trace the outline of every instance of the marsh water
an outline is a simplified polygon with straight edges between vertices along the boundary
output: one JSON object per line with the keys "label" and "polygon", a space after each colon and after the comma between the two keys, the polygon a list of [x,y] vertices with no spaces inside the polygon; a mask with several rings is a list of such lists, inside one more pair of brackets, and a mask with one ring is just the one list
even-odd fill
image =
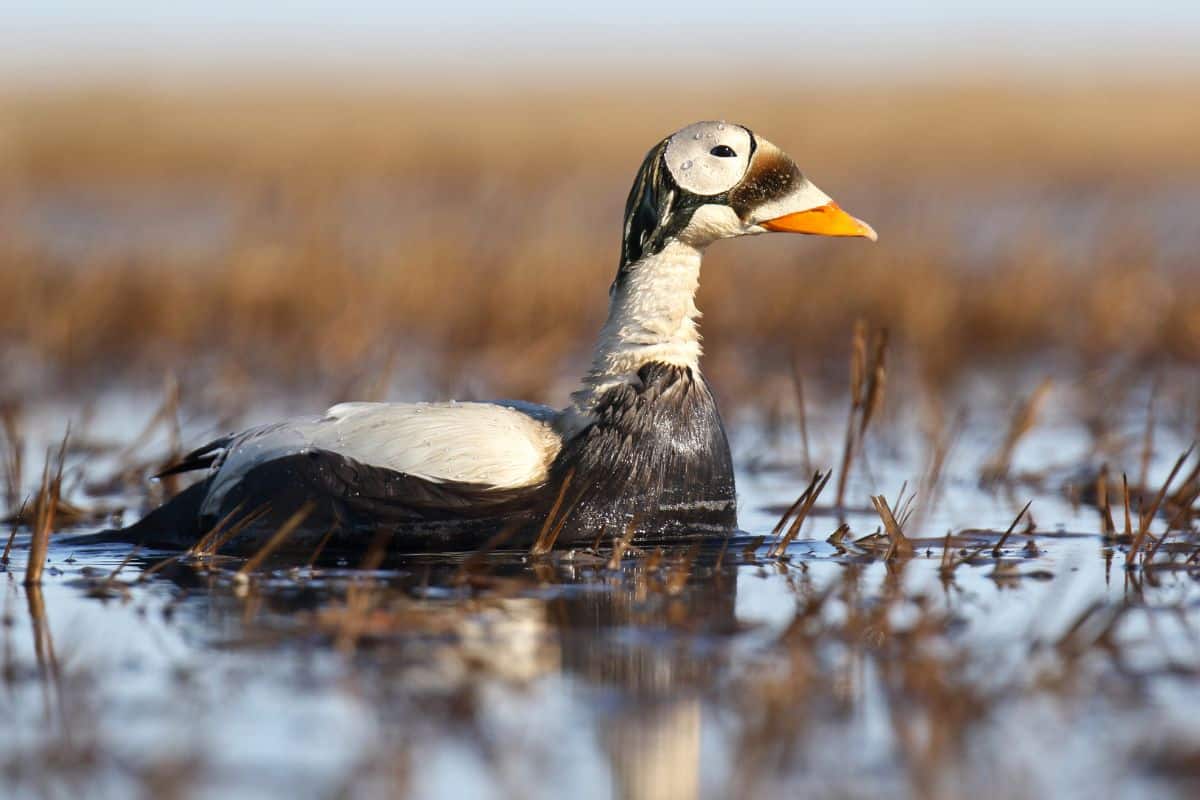
{"label": "marsh water", "polygon": [[[982,487],[979,469],[1003,439],[1012,397],[992,391],[948,450],[940,484],[904,523],[913,555],[885,558],[870,493],[894,498],[928,473],[929,450],[916,420],[899,413],[866,442],[840,511],[825,494],[785,552],[772,554],[774,523],[810,481],[809,468],[837,463],[845,408],[831,403],[806,419],[810,443],[752,412],[732,420],[743,535],[725,542],[612,555],[611,543],[536,559],[523,552],[393,558],[367,569],[349,560],[306,564],[268,562],[247,573],[234,558],[172,559],[171,554],[105,545],[71,546],[52,536],[41,590],[22,587],[29,531],[21,527],[0,582],[0,794],[5,796],[576,797],[1122,797],[1195,796],[1200,760],[1200,595],[1191,561],[1195,535],[1184,529],[1163,541],[1158,569],[1125,569],[1129,541],[1104,535],[1098,508],[1080,501],[1080,472],[1096,466],[1093,437],[1060,402],[1018,446],[1008,479]],[[153,412],[154,398],[117,393],[96,404],[68,462],[69,500],[84,508],[139,507],[135,484],[107,481]],[[1190,439],[1189,424],[1162,416],[1154,427],[1145,483],[1157,489]],[[29,457],[62,436],[64,420],[80,414],[68,404],[26,418]],[[1116,425],[1127,438],[1141,440],[1141,421],[1130,416]],[[213,420],[194,419],[183,427],[188,442]],[[161,431],[136,445],[149,452],[163,445]],[[65,534],[103,528],[106,519],[74,525]],[[1001,541],[1026,501],[1028,515]],[[827,541],[842,522],[850,534]]]}

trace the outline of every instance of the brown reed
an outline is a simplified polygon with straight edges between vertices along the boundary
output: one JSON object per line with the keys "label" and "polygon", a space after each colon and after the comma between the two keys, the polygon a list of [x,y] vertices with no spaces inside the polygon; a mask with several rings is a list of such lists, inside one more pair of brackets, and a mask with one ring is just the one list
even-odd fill
{"label": "brown reed", "polygon": [[[179,374],[182,382],[250,375],[287,382],[324,380],[373,395],[386,390],[381,378],[403,368],[425,369],[440,391],[459,389],[466,374],[503,394],[542,399],[561,390],[547,375],[580,368],[603,315],[627,185],[646,147],[689,117],[711,112],[712,94],[685,89],[649,95],[644,87],[616,85],[563,95],[519,89],[488,95],[264,85],[241,87],[97,88],[60,91],[0,89],[0,224],[0,353],[36,358],[53,380],[82,385],[129,376],[154,379],[179,364],[205,365],[205,375]],[[1030,90],[995,85],[850,87],[735,91],[722,99],[723,108],[781,145],[846,206],[877,223],[884,237],[877,246],[781,238],[712,250],[701,291],[710,372],[735,403],[763,372],[782,371],[794,350],[806,372],[829,362],[855,318],[892,331],[900,351],[915,354],[924,373],[942,379],[986,359],[1055,350],[1089,360],[1123,353],[1147,361],[1200,360],[1200,287],[1155,268],[1156,247],[1135,232],[1154,229],[1152,210],[1126,206],[1099,226],[1084,270],[1057,246],[1052,211],[1032,204],[996,252],[971,263],[943,207],[926,198],[963,192],[986,198],[1017,182],[1039,191],[1113,199],[1195,174],[1196,86],[1156,76],[1154,83]],[[100,191],[116,214],[127,197],[138,232],[222,223],[194,249],[169,235],[140,242],[114,222],[93,244],[66,250],[39,225],[54,209]]]}

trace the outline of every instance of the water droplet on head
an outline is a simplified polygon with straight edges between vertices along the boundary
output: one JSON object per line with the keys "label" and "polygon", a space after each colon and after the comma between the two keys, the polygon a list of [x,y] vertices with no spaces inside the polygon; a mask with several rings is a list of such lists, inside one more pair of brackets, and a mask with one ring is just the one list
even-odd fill
{"label": "water droplet on head", "polygon": [[702,134],[698,132],[693,135],[694,140],[701,140],[702,138]]}
{"label": "water droplet on head", "polygon": [[691,160],[685,160],[681,165],[681,170],[687,170],[691,168],[693,163]]}
{"label": "water droplet on head", "polygon": [[724,123],[720,123],[717,127],[718,131],[724,131],[726,127]]}

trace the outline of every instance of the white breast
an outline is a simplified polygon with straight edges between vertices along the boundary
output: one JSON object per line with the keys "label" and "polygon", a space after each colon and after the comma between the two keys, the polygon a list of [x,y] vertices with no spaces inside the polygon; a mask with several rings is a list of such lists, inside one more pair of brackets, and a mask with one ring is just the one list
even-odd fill
{"label": "white breast", "polygon": [[276,458],[317,449],[334,452],[366,464],[390,469],[434,482],[463,482],[503,489],[534,485],[545,480],[562,442],[551,426],[554,411],[539,407],[513,407],[490,403],[413,403],[409,404],[349,403],[334,406],[323,417],[294,420],[245,432],[233,442],[219,462],[201,513],[216,513],[226,492],[254,467]]}

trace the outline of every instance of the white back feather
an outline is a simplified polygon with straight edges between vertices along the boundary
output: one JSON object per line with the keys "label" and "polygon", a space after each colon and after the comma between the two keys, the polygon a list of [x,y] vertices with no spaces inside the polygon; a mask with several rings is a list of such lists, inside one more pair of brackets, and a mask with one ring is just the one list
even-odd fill
{"label": "white back feather", "polygon": [[551,409],[526,410],[490,403],[454,402],[405,404],[373,403],[346,403],[332,407],[324,417],[300,419],[251,430],[237,439],[221,459],[201,512],[217,513],[225,493],[256,466],[273,459],[317,449],[334,452],[368,465],[383,467],[434,482],[464,482],[504,489],[534,485],[546,479],[550,465],[561,447],[561,437],[552,429]]}

